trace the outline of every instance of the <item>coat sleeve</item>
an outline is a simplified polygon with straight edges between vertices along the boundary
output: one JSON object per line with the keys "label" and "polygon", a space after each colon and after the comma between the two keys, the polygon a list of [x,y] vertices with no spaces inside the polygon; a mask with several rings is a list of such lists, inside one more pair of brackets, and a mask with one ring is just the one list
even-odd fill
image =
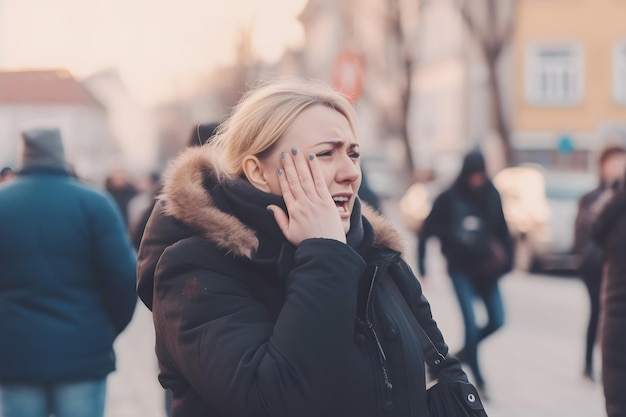
{"label": "coat sleeve", "polygon": [[418,234],[418,248],[417,261],[419,274],[423,277],[426,273],[425,261],[426,251],[426,244],[431,235],[441,239],[443,234],[445,233],[445,227],[443,227],[443,223],[445,223],[446,214],[448,209],[448,199],[445,193],[441,193],[435,200],[429,214],[426,218]]}
{"label": "coat sleeve", "polygon": [[[234,275],[244,270],[234,265],[229,273],[186,260],[197,259],[198,249],[189,240],[172,246],[164,253],[157,269],[153,310],[157,335],[157,344],[162,344],[178,370],[208,405],[220,415],[271,416],[318,416],[341,382],[342,369],[352,342],[358,280],[365,269],[365,262],[351,247],[336,241],[324,239],[310,239],[302,242],[295,251],[294,260],[284,283],[277,284],[277,277],[255,276],[251,278],[268,280],[267,285],[285,285],[285,299],[278,315],[274,316],[245,282]],[[225,257],[219,262],[231,262]]]}
{"label": "coat sleeve", "polygon": [[120,212],[109,197],[102,196],[92,214],[90,221],[93,257],[104,307],[117,333],[121,333],[131,320],[137,303],[136,282],[136,255],[126,231]]}

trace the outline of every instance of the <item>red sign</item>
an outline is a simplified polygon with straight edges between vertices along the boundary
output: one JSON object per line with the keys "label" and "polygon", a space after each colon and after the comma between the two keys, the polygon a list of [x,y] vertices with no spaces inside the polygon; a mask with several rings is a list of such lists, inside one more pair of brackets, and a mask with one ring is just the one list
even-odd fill
{"label": "red sign", "polygon": [[344,49],[338,56],[335,65],[333,76],[333,87],[344,94],[353,103],[357,102],[362,93],[364,74],[364,64],[360,55],[350,49]]}

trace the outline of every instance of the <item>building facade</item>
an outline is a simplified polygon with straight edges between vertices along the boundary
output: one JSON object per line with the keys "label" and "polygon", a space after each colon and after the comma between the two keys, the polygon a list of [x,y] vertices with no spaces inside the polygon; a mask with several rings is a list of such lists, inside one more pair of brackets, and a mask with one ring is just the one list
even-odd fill
{"label": "building facade", "polygon": [[515,40],[515,51],[513,65],[515,76],[513,115],[515,129],[514,142],[518,162],[533,162],[550,168],[584,170],[594,169],[597,151],[609,143],[626,143],[626,8],[626,2],[618,0],[522,0],[520,5]]}
{"label": "building facade", "polygon": [[76,174],[87,181],[100,185],[105,178],[110,165],[117,155],[117,149],[110,133],[105,109],[67,70],[30,70],[26,71],[0,71],[0,158],[0,165],[16,168],[18,161],[20,134],[22,130],[35,127],[59,127],[62,133],[67,158]]}

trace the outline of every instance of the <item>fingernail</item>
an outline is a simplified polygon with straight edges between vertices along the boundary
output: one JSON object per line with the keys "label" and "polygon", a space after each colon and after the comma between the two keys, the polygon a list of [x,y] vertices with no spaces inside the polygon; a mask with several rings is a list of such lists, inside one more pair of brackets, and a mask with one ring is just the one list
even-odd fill
{"label": "fingernail", "polygon": [[297,153],[297,148],[293,147],[291,150],[292,155],[294,155],[294,157]]}
{"label": "fingernail", "polygon": [[281,168],[279,168],[278,170],[278,174],[280,177],[283,173],[285,171]]}
{"label": "fingernail", "polygon": [[310,154],[309,157],[310,160],[313,160],[315,156],[313,155],[315,154]]}
{"label": "fingernail", "polygon": [[281,159],[284,160],[285,160],[287,155],[286,152],[282,152],[281,155]]}

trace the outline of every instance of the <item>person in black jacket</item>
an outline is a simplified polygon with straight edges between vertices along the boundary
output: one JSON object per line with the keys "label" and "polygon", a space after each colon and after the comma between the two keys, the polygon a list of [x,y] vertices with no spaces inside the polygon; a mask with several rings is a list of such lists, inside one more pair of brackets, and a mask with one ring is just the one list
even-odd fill
{"label": "person in black jacket", "polygon": [[[437,197],[430,212],[419,231],[418,242],[418,266],[421,277],[426,277],[425,259],[427,242],[430,237],[436,237],[440,240],[441,250],[447,262],[447,267],[463,316],[465,331],[465,345],[456,356],[468,364],[474,376],[476,385],[485,393],[485,381],[479,366],[478,355],[478,344],[504,325],[504,307],[498,284],[498,278],[512,269],[513,247],[508,227],[503,213],[500,195],[487,176],[483,155],[478,151],[471,151],[464,158],[462,168],[454,183]],[[488,322],[482,329],[475,320],[474,303],[475,298],[480,298],[484,304],[488,315]]]}
{"label": "person in black jacket", "polygon": [[620,185],[619,191],[600,213],[593,227],[593,237],[601,246],[604,262],[604,273],[601,291],[600,338],[602,365],[602,382],[605,398],[607,417],[621,417],[626,415],[626,398],[623,393],[626,385],[626,361],[624,355],[626,351],[626,259],[624,255],[626,246],[626,174]]}
{"label": "person in black jacket", "polygon": [[417,337],[418,322],[426,331],[443,359],[428,369],[439,381],[468,381],[459,361],[450,354],[415,276],[401,257],[401,237],[385,220],[356,196],[360,184],[359,151],[352,105],[339,93],[326,86],[299,80],[284,80],[263,85],[248,92],[208,145],[187,149],[170,164],[164,174],[163,191],[149,221],[138,253],[138,291],[141,299],[153,312],[161,384],[173,392],[173,416],[374,417],[384,416],[415,417],[427,415],[425,358]]}
{"label": "person in black jacket", "polygon": [[600,295],[603,263],[601,246],[592,239],[592,227],[599,213],[614,193],[613,187],[620,178],[626,166],[626,149],[616,145],[612,145],[602,150],[598,161],[600,182],[596,188],[583,195],[579,201],[575,227],[574,250],[578,257],[578,273],[585,285],[589,299],[589,314],[585,339],[584,376],[594,381],[593,354],[596,341],[600,308]]}

